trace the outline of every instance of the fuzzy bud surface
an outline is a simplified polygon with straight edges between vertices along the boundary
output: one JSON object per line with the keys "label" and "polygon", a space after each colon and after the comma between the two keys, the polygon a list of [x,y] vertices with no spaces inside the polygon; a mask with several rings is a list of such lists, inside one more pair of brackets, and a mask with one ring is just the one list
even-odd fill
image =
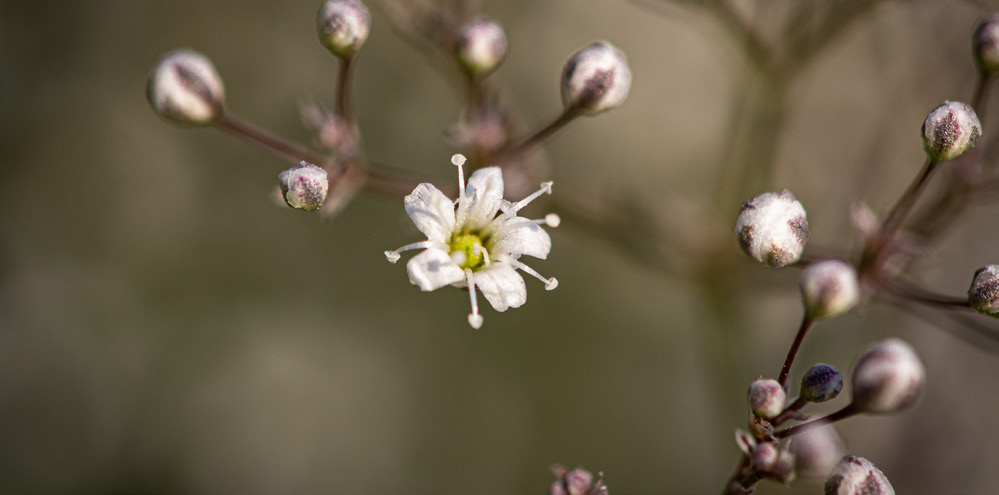
{"label": "fuzzy bud surface", "polygon": [[630,90],[632,75],[625,54],[607,41],[597,41],[583,48],[571,56],[563,69],[561,90],[564,104],[568,108],[576,109],[586,114],[595,115],[619,106],[624,102]]}
{"label": "fuzzy bud surface", "polygon": [[279,174],[279,184],[285,200],[290,207],[308,211],[316,210],[321,207],[327,196],[329,184],[327,172],[323,169],[307,162],[302,162]]}
{"label": "fuzzy bud surface", "polygon": [[776,380],[759,378],[751,383],[748,394],[748,400],[750,408],[754,415],[764,418],[774,418],[782,412],[786,404],[786,394],[783,388]]}
{"label": "fuzzy bud surface", "polygon": [[156,63],[148,76],[147,97],[152,107],[159,115],[179,123],[194,125],[207,125],[218,119],[221,114],[224,100],[224,87],[221,79],[210,59],[199,53],[188,49],[178,49],[162,56]]}
{"label": "fuzzy bud surface", "polygon": [[974,110],[968,105],[961,102],[946,101],[934,110],[924,120],[923,129],[924,148],[931,160],[938,162],[948,161],[958,157],[974,147],[982,132],[982,126]]}
{"label": "fuzzy bud surface", "polygon": [[812,366],[805,374],[802,379],[800,392],[800,396],[804,399],[810,402],[822,402],[830,400],[838,396],[843,386],[843,379],[839,370],[832,366],[824,363],[819,363]]}
{"label": "fuzzy bud surface", "polygon": [[809,236],[809,232],[805,209],[789,190],[784,191],[764,193],[744,203],[737,219],[735,232],[738,234],[740,246],[751,258],[763,264],[778,268],[797,261],[800,257]]}
{"label": "fuzzy bud surface", "polygon": [[369,34],[371,26],[371,16],[366,6],[357,0],[328,0],[322,4],[317,16],[317,29],[320,40],[325,47],[338,57],[343,58],[349,58],[359,51],[365,42]]}
{"label": "fuzzy bud surface", "polygon": [[842,458],[833,470],[826,482],[824,491],[826,495],[894,495],[894,490],[885,475],[869,461],[865,458],[848,455]]}
{"label": "fuzzy bud surface", "polygon": [[972,308],[981,313],[994,317],[999,317],[999,265],[989,265],[976,271],[971,285],[968,292],[969,302]]}
{"label": "fuzzy bud surface", "polygon": [[837,259],[827,259],[810,264],[802,273],[800,280],[800,288],[806,313],[811,319],[824,318],[837,316],[847,312],[858,304],[860,297],[860,291],[856,271],[850,263]]}

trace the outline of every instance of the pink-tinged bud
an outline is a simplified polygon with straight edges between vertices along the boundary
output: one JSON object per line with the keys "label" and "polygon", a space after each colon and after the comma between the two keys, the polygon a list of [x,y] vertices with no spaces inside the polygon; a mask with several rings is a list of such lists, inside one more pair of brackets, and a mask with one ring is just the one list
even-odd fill
{"label": "pink-tinged bud", "polygon": [[825,495],[894,495],[894,490],[884,474],[865,458],[848,455],[843,457],[833,470],[825,483]]}
{"label": "pink-tinged bud", "polygon": [[769,442],[757,444],[752,450],[751,454],[753,465],[755,468],[763,472],[768,472],[773,470],[776,466],[780,456],[780,452],[775,443]]}
{"label": "pink-tinged bud", "polygon": [[810,402],[822,402],[833,399],[839,394],[843,386],[843,379],[839,370],[832,366],[824,363],[819,363],[812,366],[805,374],[802,379],[800,393],[801,398]]}
{"label": "pink-tinged bud", "polygon": [[968,292],[969,302],[972,308],[981,313],[994,317],[999,317],[999,265],[989,265],[976,271],[971,285]]}
{"label": "pink-tinged bud", "polygon": [[786,404],[786,394],[783,388],[776,380],[759,378],[751,383],[748,394],[748,400],[750,408],[755,416],[769,419],[778,416],[783,410]]}
{"label": "pink-tinged bud", "polygon": [[805,476],[827,476],[837,463],[846,453],[841,439],[832,425],[807,430],[795,436],[789,446],[790,452],[795,455],[797,471]]}
{"label": "pink-tinged bud", "polygon": [[343,58],[350,58],[359,51],[367,39],[371,26],[371,16],[366,6],[358,0],[328,0],[322,4],[317,16],[317,29],[320,40],[325,47],[338,57]]}
{"label": "pink-tinged bud", "polygon": [[982,132],[982,126],[975,112],[970,105],[960,102],[946,101],[930,113],[925,120],[922,128],[925,150],[932,161],[939,162],[948,161],[958,157],[974,147]]}
{"label": "pink-tinged bud", "polygon": [[623,52],[606,41],[597,41],[585,47],[570,57],[562,72],[562,97],[566,108],[577,110],[590,115],[598,114],[619,106],[624,102],[630,90],[632,75]]}
{"label": "pink-tinged bud", "polygon": [[318,210],[326,200],[329,184],[327,172],[321,168],[306,162],[302,162],[279,174],[279,184],[285,200],[290,207],[308,211]]}
{"label": "pink-tinged bud", "polygon": [[459,31],[455,41],[455,54],[462,67],[469,75],[479,77],[484,76],[494,71],[505,58],[507,51],[507,39],[504,31],[498,23],[488,19],[477,19],[463,26]]}
{"label": "pink-tinged bud", "polygon": [[834,317],[847,312],[858,304],[860,297],[859,283],[856,272],[851,264],[845,261],[837,259],[827,259],[810,264],[802,273],[800,281],[800,287],[806,314],[811,319]]}
{"label": "pink-tinged bud", "polygon": [[192,50],[180,49],[164,54],[156,63],[148,76],[147,97],[152,107],[158,114],[175,122],[193,125],[207,125],[217,120],[222,115],[224,100],[224,89],[222,81],[210,59]]}
{"label": "pink-tinged bud", "polygon": [[796,261],[800,258],[809,236],[809,232],[805,209],[790,191],[784,190],[779,192],[764,193],[744,203],[738,216],[735,231],[738,235],[740,246],[751,258],[765,265],[779,268]]}
{"label": "pink-tinged bud", "polygon": [[591,473],[581,468],[577,468],[571,471],[560,465],[556,465],[552,469],[558,480],[552,483],[548,491],[549,495],[608,495],[608,490],[604,481],[603,473],[600,472],[596,480]]}
{"label": "pink-tinged bud", "polygon": [[983,19],[975,31],[973,37],[973,50],[975,60],[982,74],[991,75],[999,71],[999,14]]}
{"label": "pink-tinged bud", "polygon": [[925,373],[924,366],[913,348],[903,340],[896,338],[889,338],[868,348],[857,360],[854,366],[851,383],[852,389],[852,404],[861,412],[882,414],[898,412],[913,404],[918,397],[925,381]]}

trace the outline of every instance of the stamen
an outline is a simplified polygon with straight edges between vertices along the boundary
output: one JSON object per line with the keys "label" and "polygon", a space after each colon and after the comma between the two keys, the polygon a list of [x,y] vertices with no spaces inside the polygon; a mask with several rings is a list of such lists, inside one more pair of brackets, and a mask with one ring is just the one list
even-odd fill
{"label": "stamen", "polygon": [[451,157],[451,163],[458,167],[459,175],[458,179],[459,187],[459,200],[464,197],[465,193],[465,181],[463,171],[463,165],[466,161],[466,157],[460,154],[456,154]]}
{"label": "stamen", "polygon": [[541,183],[541,188],[527,197],[511,205],[510,209],[504,212],[509,215],[514,214],[534,200],[543,194],[552,194],[552,188],[553,182],[550,181]]}
{"label": "stamen", "polygon": [[409,244],[401,247],[394,251],[385,251],[384,253],[387,259],[390,263],[395,264],[401,257],[399,253],[410,250],[421,249],[427,249],[435,244],[431,241],[428,240]]}
{"label": "stamen", "polygon": [[544,221],[545,224],[552,228],[556,228],[560,225],[561,221],[560,216],[554,213],[550,213],[545,216]]}
{"label": "stamen", "polygon": [[483,255],[483,266],[486,267],[490,266],[491,263],[488,250],[484,246],[477,244],[472,247],[477,253]]}
{"label": "stamen", "polygon": [[471,327],[475,329],[479,329],[483,323],[484,318],[479,314],[473,273],[471,269],[465,269],[466,278],[470,296],[471,308],[471,312],[468,316],[468,322]]}
{"label": "stamen", "polygon": [[517,260],[510,260],[510,263],[514,268],[519,269],[545,283],[545,289],[549,291],[554,289],[558,286],[558,282],[556,278],[545,278],[536,271],[527,265]]}

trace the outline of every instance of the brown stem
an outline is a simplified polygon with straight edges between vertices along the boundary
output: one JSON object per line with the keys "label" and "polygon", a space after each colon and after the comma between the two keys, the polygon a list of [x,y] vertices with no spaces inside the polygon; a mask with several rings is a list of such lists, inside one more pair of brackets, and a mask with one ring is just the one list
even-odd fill
{"label": "brown stem", "polygon": [[799,397],[784,409],[778,416],[771,420],[771,424],[776,427],[791,419],[799,410],[809,403],[808,401],[801,397]]}
{"label": "brown stem", "polygon": [[234,136],[255,145],[274,156],[284,161],[291,162],[305,161],[320,166],[325,166],[333,163],[331,158],[290,141],[269,131],[227,112],[223,112],[215,124],[217,128],[226,133]]}
{"label": "brown stem", "polygon": [[354,125],[351,101],[351,91],[352,87],[351,83],[354,64],[352,56],[339,58],[340,62],[336,88],[336,95],[334,111],[335,115],[352,126]]}
{"label": "brown stem", "polygon": [[778,379],[778,382],[783,388],[787,380],[791,366],[804,337],[814,320],[806,314],[803,318],[796,336],[789,350]]}
{"label": "brown stem", "polygon": [[837,411],[824,417],[820,418],[804,423],[799,424],[789,428],[775,432],[774,436],[779,439],[782,439],[797,435],[814,428],[839,421],[845,419],[861,412],[852,403]]}
{"label": "brown stem", "polygon": [[897,231],[904,219],[911,210],[918,198],[925,188],[929,178],[936,167],[937,162],[928,158],[921,172],[892,208],[886,218],[882,226],[881,232],[883,237],[890,238]]}
{"label": "brown stem", "polygon": [[531,148],[539,145],[556,132],[581,115],[580,111],[574,107],[569,107],[551,122],[528,137],[500,152],[499,155],[501,159],[498,161],[502,162],[502,158],[506,158],[522,153]]}

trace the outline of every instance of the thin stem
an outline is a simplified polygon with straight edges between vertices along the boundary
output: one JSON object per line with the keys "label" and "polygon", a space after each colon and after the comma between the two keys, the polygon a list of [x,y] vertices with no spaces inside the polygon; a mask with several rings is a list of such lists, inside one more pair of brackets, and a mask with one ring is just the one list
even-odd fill
{"label": "thin stem", "polygon": [[804,337],[814,320],[806,314],[803,318],[796,336],[789,350],[778,379],[778,383],[783,387],[787,380],[791,366]]}
{"label": "thin stem", "polygon": [[820,418],[804,423],[799,424],[789,428],[775,432],[774,436],[779,439],[782,439],[797,435],[814,428],[839,421],[850,417],[861,412],[852,403],[837,411],[824,417]]}
{"label": "thin stem", "polygon": [[340,62],[336,88],[336,95],[334,111],[337,117],[350,124],[353,125],[353,115],[351,103],[351,98],[353,63],[353,57],[348,56],[339,58]]}
{"label": "thin stem", "polygon": [[901,298],[927,305],[945,308],[958,307],[966,308],[970,307],[968,298],[964,298],[945,295],[930,291],[901,280],[895,279],[886,282],[884,285],[885,289]]}
{"label": "thin stem", "polygon": [[936,168],[937,162],[928,158],[921,172],[914,181],[898,200],[889,213],[882,226],[882,235],[885,239],[891,237],[897,230],[914,205],[916,201],[923,191],[932,173]]}
{"label": "thin stem", "polygon": [[779,426],[790,419],[802,408],[810,402],[801,397],[799,397],[789,405],[777,416],[770,422],[774,426]]}
{"label": "thin stem", "polygon": [[539,145],[556,132],[564,127],[580,115],[579,110],[574,107],[569,107],[551,122],[528,137],[504,150],[500,154],[501,157],[507,157],[521,153],[531,148]]}
{"label": "thin stem", "polygon": [[291,162],[305,161],[319,166],[323,166],[333,163],[331,158],[297,144],[225,111],[216,122],[217,129],[255,145],[274,156],[284,161]]}

